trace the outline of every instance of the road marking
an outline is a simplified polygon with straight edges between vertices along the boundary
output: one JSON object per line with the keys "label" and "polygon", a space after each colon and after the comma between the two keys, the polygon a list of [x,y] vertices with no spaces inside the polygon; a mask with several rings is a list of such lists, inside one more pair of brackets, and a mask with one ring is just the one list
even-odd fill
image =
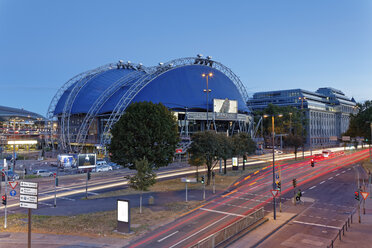
{"label": "road marking", "polygon": [[176,246],[190,238],[196,235],[201,232],[202,232],[208,228],[221,221],[230,216],[228,215],[226,215],[226,216],[214,222],[202,229],[185,238],[186,239],[181,240],[175,244],[169,247],[170,248],[172,248]]}
{"label": "road marking", "polygon": [[88,190],[88,194],[97,195],[99,195],[99,193],[89,192]]}
{"label": "road marking", "polygon": [[292,221],[295,223],[307,225],[317,226],[321,227],[325,227],[339,230],[341,229],[340,227],[332,226],[325,225],[314,223],[305,222],[297,221]]}
{"label": "road marking", "polygon": [[258,172],[259,174],[259,170],[255,172],[254,173],[255,176]]}
{"label": "road marking", "polygon": [[250,175],[246,177],[243,179],[246,180],[250,178],[251,176]]}
{"label": "road marking", "polygon": [[326,181],[322,181],[322,182],[319,183],[322,184]]}
{"label": "road marking", "polygon": [[71,201],[75,201],[75,199],[66,197],[58,197],[58,198]]}
{"label": "road marking", "polygon": [[330,178],[327,179],[329,180],[334,179],[332,178],[334,177],[330,177]]}
{"label": "road marking", "polygon": [[350,170],[351,170],[351,168],[347,169]]}
{"label": "road marking", "polygon": [[236,192],[238,191],[236,190],[234,190],[229,193],[221,196],[223,197],[223,198],[227,196]]}
{"label": "road marking", "polygon": [[340,173],[345,173],[347,171],[343,171]]}
{"label": "road marking", "polygon": [[317,186],[311,186],[313,187],[309,188],[309,190],[313,189]]}
{"label": "road marking", "polygon": [[211,212],[223,214],[228,215],[236,216],[241,217],[246,217],[243,215],[237,214],[226,212],[214,210],[205,208],[200,208],[200,210],[208,211]]}
{"label": "road marking", "polygon": [[339,176],[340,174],[339,173],[334,176]]}
{"label": "road marking", "polygon": [[161,239],[157,240],[157,242],[161,242],[166,239],[170,237],[179,232],[180,231],[176,231],[172,233],[165,237]]}
{"label": "road marking", "polygon": [[250,183],[249,186],[250,186],[257,183],[258,182],[252,182],[254,183]]}
{"label": "road marking", "polygon": [[40,204],[50,206],[55,206],[53,205],[48,203],[42,202],[38,202],[38,204]]}

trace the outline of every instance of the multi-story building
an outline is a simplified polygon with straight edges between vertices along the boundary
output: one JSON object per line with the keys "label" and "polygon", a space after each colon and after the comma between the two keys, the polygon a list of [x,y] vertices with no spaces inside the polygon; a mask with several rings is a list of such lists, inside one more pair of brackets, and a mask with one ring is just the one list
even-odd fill
{"label": "multi-story building", "polygon": [[248,100],[248,105],[253,111],[265,109],[270,103],[279,106],[292,106],[301,109],[303,107],[307,121],[307,139],[306,143],[315,146],[336,144],[335,137],[340,139],[342,134],[347,131],[349,125],[350,115],[357,112],[355,99],[346,97],[342,91],[328,87],[324,88],[319,88],[316,92],[300,89],[281,90],[275,91],[259,92],[254,94],[253,97]]}

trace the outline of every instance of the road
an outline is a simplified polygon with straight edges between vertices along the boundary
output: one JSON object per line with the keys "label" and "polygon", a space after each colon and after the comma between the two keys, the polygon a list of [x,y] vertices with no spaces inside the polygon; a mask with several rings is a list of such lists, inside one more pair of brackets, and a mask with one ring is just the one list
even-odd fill
{"label": "road", "polygon": [[[129,248],[140,247],[189,247],[219,230],[240,219],[257,209],[264,206],[270,212],[272,208],[272,197],[271,193],[273,177],[272,174],[272,167],[268,166],[262,170],[251,175],[247,176],[236,183],[233,188],[221,195],[211,200],[207,203],[173,222],[148,234],[130,245]],[[308,185],[312,183],[317,183],[317,179],[326,176],[335,171],[360,161],[368,156],[368,150],[363,150],[349,155],[334,157],[318,162],[315,167],[311,167],[308,161],[303,162],[283,163],[275,168],[277,170],[281,167],[282,181],[282,193],[284,202],[291,202],[291,195],[293,191],[292,179],[296,177],[298,188],[304,185]],[[334,175],[337,177],[347,172],[341,172]],[[304,195],[309,193],[305,191]]]}

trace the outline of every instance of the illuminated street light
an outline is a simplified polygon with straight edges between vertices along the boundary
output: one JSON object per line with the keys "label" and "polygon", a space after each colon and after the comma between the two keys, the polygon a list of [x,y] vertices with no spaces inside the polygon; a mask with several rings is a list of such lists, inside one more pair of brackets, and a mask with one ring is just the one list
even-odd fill
{"label": "illuminated street light", "polygon": [[204,89],[204,92],[206,92],[206,96],[207,112],[207,130],[209,130],[209,120],[208,113],[209,115],[209,110],[208,95],[210,91],[211,93],[211,91],[208,87],[208,79],[213,76],[213,73],[211,72],[207,73],[209,74],[203,73],[202,75],[203,79],[205,76],[206,80],[206,89]]}

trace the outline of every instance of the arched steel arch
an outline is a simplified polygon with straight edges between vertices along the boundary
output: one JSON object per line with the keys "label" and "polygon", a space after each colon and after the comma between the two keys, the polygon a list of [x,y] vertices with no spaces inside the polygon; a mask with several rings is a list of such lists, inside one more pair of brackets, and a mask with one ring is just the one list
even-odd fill
{"label": "arched steel arch", "polygon": [[83,147],[86,142],[87,134],[92,123],[94,119],[98,114],[100,110],[107,101],[118,91],[123,87],[127,86],[131,83],[135,82],[135,80],[143,76],[146,72],[147,68],[142,68],[144,69],[140,71],[134,70],[130,73],[122,77],[115,82],[108,88],[103,92],[100,95],[95,101],[84,118],[84,119],[79,129],[76,141],[79,145],[79,150]]}
{"label": "arched steel arch", "polygon": [[209,66],[215,69],[220,71],[230,78],[230,79],[235,85],[239,91],[243,98],[246,104],[248,99],[248,95],[244,86],[240,80],[230,69],[218,62],[208,59],[199,58],[191,57],[181,58],[170,61],[166,63],[155,68],[153,72],[145,76],[140,79],[130,87],[118,102],[110,116],[108,121],[105,126],[104,131],[101,136],[101,140],[100,144],[102,148],[107,145],[110,141],[111,137],[109,133],[114,124],[118,121],[125,111],[125,110],[137,94],[146,86],[153,80],[164,73],[170,70],[180,67],[188,65],[197,65],[195,61],[201,62],[203,61],[205,65],[209,64]]}
{"label": "arched steel arch", "polygon": [[112,65],[108,67],[100,67],[95,70],[92,70],[90,74],[76,82],[70,93],[67,98],[64,105],[61,118],[61,127],[62,135],[61,133],[62,141],[62,145],[63,149],[66,149],[66,143],[70,151],[71,149],[71,143],[70,122],[71,112],[73,104],[74,103],[76,98],[80,91],[89,81],[93,79],[99,75],[103,72],[112,69]]}
{"label": "arched steel arch", "polygon": [[[96,71],[101,71],[102,69],[109,68],[113,66],[114,65],[110,63],[99,67],[92,70],[89,70],[81,73],[73,77],[66,82],[57,92],[52,99],[48,108],[47,115],[46,113],[47,120],[52,121],[53,121],[54,117],[54,111],[56,107],[57,104],[64,93],[69,87],[78,81],[79,81]],[[53,128],[51,128],[50,133],[51,140],[47,140],[48,143],[53,141]]]}

